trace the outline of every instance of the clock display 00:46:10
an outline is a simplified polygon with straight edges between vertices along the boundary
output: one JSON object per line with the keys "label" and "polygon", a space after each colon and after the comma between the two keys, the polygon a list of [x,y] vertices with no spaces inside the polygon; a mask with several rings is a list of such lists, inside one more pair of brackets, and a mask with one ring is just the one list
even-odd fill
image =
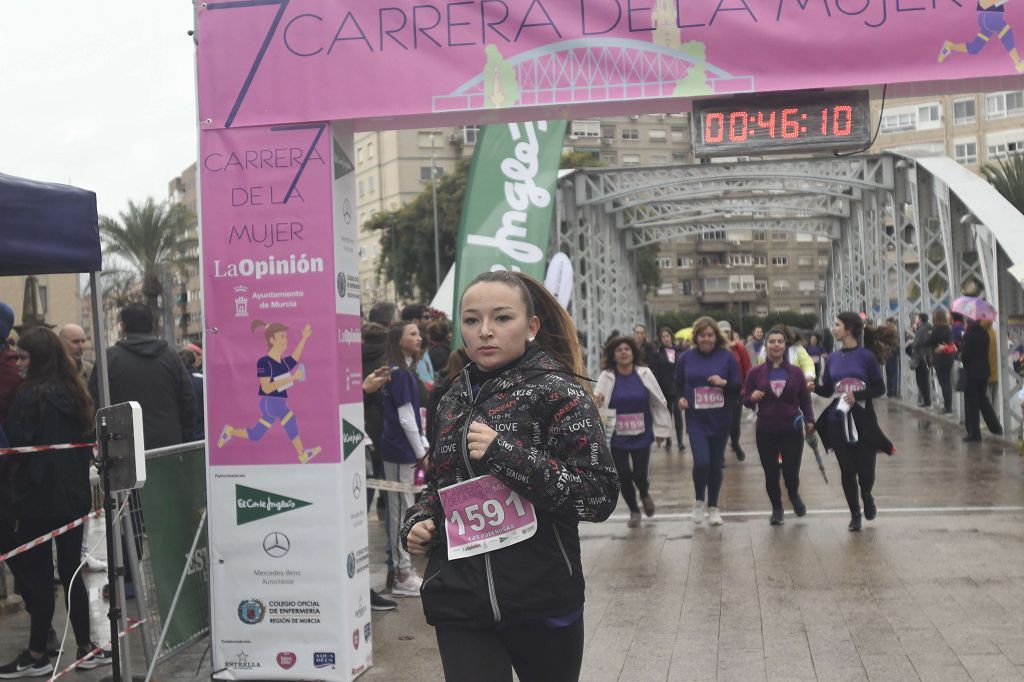
{"label": "clock display 00:46:10", "polygon": [[794,139],[809,135],[818,139],[831,137],[840,138],[849,136],[853,129],[853,106],[839,105],[810,113],[801,113],[800,108],[787,108],[779,110],[765,110],[749,113],[745,110],[705,113],[703,141],[709,144],[728,142],[744,142],[766,132],[769,139]]}

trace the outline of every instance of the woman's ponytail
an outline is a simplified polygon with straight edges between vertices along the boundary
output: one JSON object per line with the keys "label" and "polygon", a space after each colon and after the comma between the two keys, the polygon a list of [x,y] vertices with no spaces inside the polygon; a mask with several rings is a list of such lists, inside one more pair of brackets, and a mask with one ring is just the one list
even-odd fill
{"label": "woman's ponytail", "polygon": [[534,341],[573,373],[581,377],[586,377],[586,369],[575,325],[565,308],[560,304],[541,282],[530,276],[523,273],[513,273],[523,283],[532,301],[534,313],[540,319],[540,329]]}

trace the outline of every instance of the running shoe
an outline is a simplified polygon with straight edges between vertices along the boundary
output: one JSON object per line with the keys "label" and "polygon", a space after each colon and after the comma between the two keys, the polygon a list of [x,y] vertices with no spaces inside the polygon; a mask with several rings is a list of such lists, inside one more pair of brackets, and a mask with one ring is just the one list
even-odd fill
{"label": "running shoe", "polygon": [[648,495],[641,497],[642,506],[644,513],[649,518],[654,516],[656,508],[652,498]]}
{"label": "running shoe", "polygon": [[782,507],[773,509],[770,519],[770,525],[776,526],[780,526],[784,524],[784,511]]}
{"label": "running shoe", "polygon": [[862,518],[860,514],[856,514],[851,517],[851,521],[847,529],[851,532],[860,532],[862,529]]}
{"label": "running shoe", "polygon": [[806,506],[803,502],[799,495],[795,495],[791,497],[790,501],[796,516],[803,517],[807,512]]}
{"label": "running shoe", "polygon": [[641,524],[641,515],[639,511],[631,511],[627,525],[628,528],[638,528]]}
{"label": "running shoe", "polygon": [[723,520],[719,510],[717,507],[708,507],[708,516],[709,524],[713,526],[718,526],[723,524]]}
{"label": "running shoe", "polygon": [[305,463],[314,458],[321,452],[322,448],[319,446],[313,448],[307,449],[301,454],[298,456],[300,463]]}
{"label": "running shoe", "polygon": [[392,597],[419,597],[422,580],[415,572],[410,572],[403,578],[397,576],[391,592]]}
{"label": "running shoe", "polygon": [[952,54],[952,47],[953,43],[947,40],[944,43],[940,51],[937,61],[941,63],[949,56]]}
{"label": "running shoe", "polygon": [[[112,663],[112,656],[109,650],[100,649],[95,643],[90,643],[89,647],[77,647],[76,660],[82,661],[76,665],[76,670],[89,670]],[[94,650],[97,653],[93,654]]]}
{"label": "running shoe", "polygon": [[704,517],[704,505],[703,501],[699,501],[694,504],[692,515],[692,519],[693,523],[699,525],[703,523]]}
{"label": "running shoe", "polygon": [[864,504],[864,518],[869,521],[874,520],[877,513],[877,509],[872,495],[866,495],[863,500]]}
{"label": "running shoe", "polygon": [[371,610],[378,611],[382,611],[393,610],[397,608],[397,604],[395,601],[384,598],[375,591],[371,589],[370,594],[370,598]]}
{"label": "running shoe", "polygon": [[231,426],[225,425],[222,430],[221,434],[217,440],[217,444],[218,448],[222,448],[226,443],[232,439]]}
{"label": "running shoe", "polygon": [[53,665],[47,655],[37,659],[31,656],[28,650],[23,650],[14,661],[0,667],[0,679],[15,679],[29,677],[42,677],[50,675],[53,671]]}

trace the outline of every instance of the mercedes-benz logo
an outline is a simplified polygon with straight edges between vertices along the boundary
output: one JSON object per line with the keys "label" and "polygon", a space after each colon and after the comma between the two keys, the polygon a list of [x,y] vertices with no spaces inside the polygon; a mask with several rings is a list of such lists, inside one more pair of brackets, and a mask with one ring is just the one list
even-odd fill
{"label": "mercedes-benz logo", "polygon": [[363,483],[360,474],[356,473],[353,478],[352,483],[352,492],[355,499],[359,499],[362,491]]}
{"label": "mercedes-benz logo", "polygon": [[278,532],[272,532],[263,539],[263,549],[267,555],[273,558],[280,558],[285,556],[290,550],[290,541],[288,537],[282,533]]}

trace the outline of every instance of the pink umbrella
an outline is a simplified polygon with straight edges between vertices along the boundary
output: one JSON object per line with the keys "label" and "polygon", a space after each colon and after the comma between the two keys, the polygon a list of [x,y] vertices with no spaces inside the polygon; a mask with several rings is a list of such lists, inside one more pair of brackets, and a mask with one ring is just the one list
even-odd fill
{"label": "pink umbrella", "polygon": [[957,313],[974,320],[995,320],[997,317],[997,311],[990,303],[981,298],[969,296],[962,296],[953,301],[951,308],[952,312]]}

